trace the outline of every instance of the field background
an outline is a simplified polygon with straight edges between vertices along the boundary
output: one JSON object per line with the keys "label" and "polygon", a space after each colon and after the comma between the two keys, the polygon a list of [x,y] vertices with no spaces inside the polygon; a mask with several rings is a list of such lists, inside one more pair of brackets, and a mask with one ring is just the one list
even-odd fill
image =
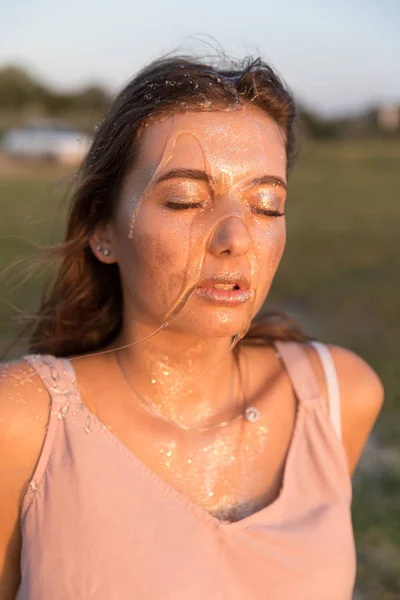
{"label": "field background", "polygon": [[[306,142],[290,181],[287,213],[288,239],[286,250],[268,301],[269,306],[285,310],[297,318],[304,327],[322,340],[352,349],[369,361],[383,380],[386,392],[385,407],[374,430],[354,479],[353,515],[358,555],[358,580],[355,598],[366,600],[400,600],[400,366],[400,328],[399,309],[400,287],[400,194],[399,141],[365,140],[354,141]],[[38,256],[38,247],[61,240],[67,205],[66,196],[72,173],[55,165],[12,163],[0,156],[0,272],[3,271],[0,294],[0,348],[4,349],[20,327],[21,319],[35,309],[44,279],[43,269],[26,281],[27,264],[24,259],[17,268],[8,268],[14,261]],[[20,355],[25,350],[20,343],[9,356]]]}

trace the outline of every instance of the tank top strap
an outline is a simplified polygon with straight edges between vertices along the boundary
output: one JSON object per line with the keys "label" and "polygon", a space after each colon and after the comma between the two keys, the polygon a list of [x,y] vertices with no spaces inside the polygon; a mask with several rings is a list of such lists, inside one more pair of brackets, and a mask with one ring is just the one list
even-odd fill
{"label": "tank top strap", "polygon": [[74,414],[76,406],[82,407],[73,370],[66,359],[59,359],[51,355],[27,355],[23,358],[32,366],[50,395],[50,412],[44,441],[40,455],[22,502],[21,516],[23,517],[41,481],[47,466],[54,444],[57,433],[69,414]]}
{"label": "tank top strap", "polygon": [[320,401],[322,397],[322,392],[318,381],[306,352],[301,344],[297,342],[287,341],[275,341],[274,344],[281,358],[290,378],[298,400],[304,404],[311,404],[317,400]]}
{"label": "tank top strap", "polygon": [[51,404],[50,421],[54,418],[62,420],[66,417],[72,405],[80,403],[80,400],[75,375],[73,370],[70,366],[68,360],[57,358],[51,355],[27,355],[25,358],[39,376],[48,392],[51,399]]}
{"label": "tank top strap", "polygon": [[320,358],[324,373],[327,387],[330,418],[339,438],[342,439],[341,416],[340,391],[337,373],[333,359],[328,347],[323,343],[315,341],[311,341],[309,344],[316,350]]}

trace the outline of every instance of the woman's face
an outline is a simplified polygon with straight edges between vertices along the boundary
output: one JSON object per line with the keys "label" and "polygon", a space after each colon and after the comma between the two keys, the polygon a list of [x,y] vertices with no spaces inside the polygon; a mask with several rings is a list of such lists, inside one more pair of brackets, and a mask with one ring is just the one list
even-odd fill
{"label": "woman's face", "polygon": [[115,217],[109,228],[113,256],[119,265],[124,296],[125,317],[157,328],[167,321],[171,329],[203,337],[232,336],[245,331],[267,295],[284,249],[286,231],[284,214],[286,195],[286,154],[283,134],[277,124],[259,109],[245,106],[238,110],[209,112],[192,112],[160,118],[145,127],[138,143],[135,163],[125,179]]}

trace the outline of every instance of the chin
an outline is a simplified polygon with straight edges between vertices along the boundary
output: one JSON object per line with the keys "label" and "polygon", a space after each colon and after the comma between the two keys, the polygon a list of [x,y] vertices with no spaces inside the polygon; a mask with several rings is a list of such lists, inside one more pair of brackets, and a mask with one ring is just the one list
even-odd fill
{"label": "chin", "polygon": [[[218,309],[208,310],[190,311],[189,315],[185,310],[179,317],[170,323],[169,329],[180,332],[187,335],[192,335],[198,337],[214,338],[232,337],[241,332],[246,325],[249,326],[249,307],[242,306],[234,308],[218,307]],[[254,315],[250,315],[252,320]]]}

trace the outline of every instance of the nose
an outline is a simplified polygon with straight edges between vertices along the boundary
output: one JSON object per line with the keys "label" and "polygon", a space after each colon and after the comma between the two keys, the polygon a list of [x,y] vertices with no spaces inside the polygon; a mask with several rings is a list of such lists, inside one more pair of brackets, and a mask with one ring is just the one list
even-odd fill
{"label": "nose", "polygon": [[251,244],[251,238],[243,222],[238,217],[230,217],[219,224],[213,235],[210,243],[209,250],[213,255],[218,257],[222,255],[241,256],[247,253]]}

